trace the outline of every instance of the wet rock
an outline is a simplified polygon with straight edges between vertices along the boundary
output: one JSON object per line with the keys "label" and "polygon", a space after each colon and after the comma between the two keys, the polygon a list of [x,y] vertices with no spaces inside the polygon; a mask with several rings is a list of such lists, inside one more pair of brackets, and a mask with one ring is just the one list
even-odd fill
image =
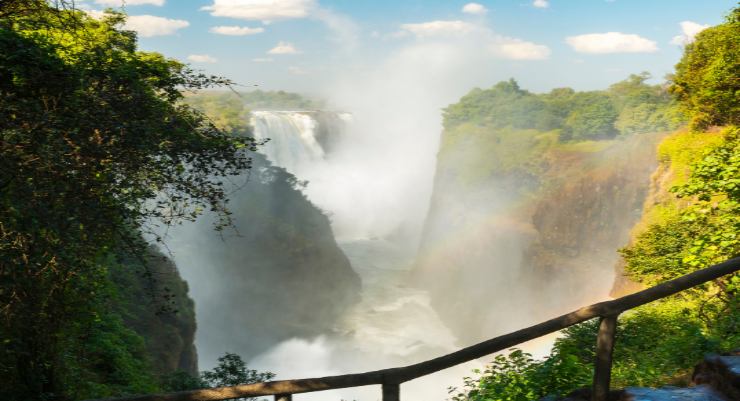
{"label": "wet rock", "polygon": [[704,360],[695,367],[692,381],[696,384],[711,386],[732,400],[740,400],[740,352],[735,351],[734,355],[707,355]]}
{"label": "wet rock", "polygon": [[636,387],[630,387],[626,389],[623,399],[625,401],[732,401],[710,386],[704,384],[693,387],[686,388],[666,387],[656,389]]}

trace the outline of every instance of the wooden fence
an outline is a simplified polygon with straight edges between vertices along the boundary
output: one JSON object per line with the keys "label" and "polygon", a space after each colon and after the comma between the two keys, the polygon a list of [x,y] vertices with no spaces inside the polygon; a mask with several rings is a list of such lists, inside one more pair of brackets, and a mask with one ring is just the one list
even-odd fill
{"label": "wooden fence", "polygon": [[618,315],[625,311],[651,302],[736,272],[740,269],[740,257],[738,257],[660,284],[633,294],[609,301],[597,303],[529,327],[476,344],[446,355],[411,365],[362,373],[294,380],[283,380],[235,386],[168,393],[93,400],[88,401],[217,401],[243,397],[274,396],[275,401],[291,401],[293,394],[370,385],[382,385],[382,401],[400,401],[400,385],[405,382],[498,352],[522,343],[594,318],[600,317],[600,326],[597,338],[595,369],[593,384],[592,401],[606,401],[609,388],[615,334]]}

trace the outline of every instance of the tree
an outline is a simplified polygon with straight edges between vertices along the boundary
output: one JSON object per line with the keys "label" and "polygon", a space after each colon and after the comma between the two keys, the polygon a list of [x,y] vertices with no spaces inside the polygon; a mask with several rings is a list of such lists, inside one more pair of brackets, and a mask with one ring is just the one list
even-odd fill
{"label": "tree", "polygon": [[676,71],[672,79],[673,83],[669,90],[682,102],[682,105],[691,117],[691,126],[696,129],[702,129],[712,125],[740,124],[740,43],[740,7],[736,7],[729,15],[724,23],[704,30],[696,35],[695,41],[686,46],[683,57],[676,66]]}
{"label": "tree", "polygon": [[581,140],[610,138],[616,136],[616,131],[614,124],[618,114],[610,98],[606,94],[599,92],[586,92],[579,93],[575,100],[577,105],[567,118],[561,132],[561,139],[570,140]]}
{"label": "tree", "polygon": [[255,370],[248,369],[246,365],[239,355],[227,352],[222,356],[218,358],[218,365],[211,371],[204,371],[201,376],[205,383],[210,387],[234,386],[244,384],[258,383],[267,381],[275,377],[275,374],[270,372],[259,372]]}
{"label": "tree", "polygon": [[220,227],[230,223],[222,177],[236,174],[250,166],[249,150],[255,147],[250,138],[232,136],[216,128],[204,115],[181,103],[182,91],[230,83],[224,79],[204,75],[158,54],[137,51],[136,34],[119,28],[126,17],[115,12],[98,21],[77,10],[53,8],[42,0],[0,2],[0,322],[0,341],[4,350],[0,357],[0,399],[70,399],[69,389],[79,380],[62,367],[87,363],[74,351],[89,338],[91,328],[104,318],[98,312],[108,277],[105,259],[119,248],[143,259],[147,250],[140,233],[152,222],[171,224],[183,219],[193,219],[206,207],[221,214]]}

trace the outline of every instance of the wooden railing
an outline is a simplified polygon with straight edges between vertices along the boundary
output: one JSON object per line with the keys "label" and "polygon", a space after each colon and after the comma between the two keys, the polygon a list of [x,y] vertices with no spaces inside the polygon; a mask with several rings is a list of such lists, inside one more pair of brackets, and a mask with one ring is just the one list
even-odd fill
{"label": "wooden railing", "polygon": [[237,398],[274,395],[275,401],[291,401],[293,394],[371,385],[382,385],[382,401],[400,401],[400,385],[405,382],[512,347],[516,345],[597,317],[601,318],[597,340],[595,369],[592,396],[592,401],[606,401],[609,389],[614,339],[618,317],[622,312],[677,293],[740,270],[740,257],[738,257],[660,284],[636,293],[609,301],[594,304],[521,330],[494,338],[440,357],[411,365],[362,373],[294,380],[284,380],[227,387],[108,399],[91,401],[213,401]]}

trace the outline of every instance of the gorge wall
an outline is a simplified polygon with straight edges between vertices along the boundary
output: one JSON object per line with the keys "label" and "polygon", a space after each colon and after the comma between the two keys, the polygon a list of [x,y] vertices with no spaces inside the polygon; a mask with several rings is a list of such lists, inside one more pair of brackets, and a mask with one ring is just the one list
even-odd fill
{"label": "gorge wall", "polygon": [[[435,307],[446,322],[466,344],[524,327],[609,296],[615,280],[615,267],[620,259],[617,251],[628,243],[630,230],[640,217],[652,173],[657,165],[655,148],[662,134],[656,133],[674,122],[666,117],[672,114],[669,101],[663,98],[659,88],[646,85],[641,77],[633,76],[605,91],[579,93],[567,88],[540,95],[521,90],[515,81],[503,82],[488,90],[476,89],[445,110],[445,127],[438,156],[433,196],[413,276],[413,283],[429,290]],[[636,128],[629,121],[631,109],[646,103],[656,110],[655,119],[665,118],[659,125]]]}
{"label": "gorge wall", "polygon": [[214,365],[217,357],[226,352],[236,353],[248,359],[285,340],[295,337],[312,337],[331,330],[337,317],[357,300],[361,282],[334,239],[328,218],[301,194],[299,182],[282,168],[275,167],[257,153],[251,172],[235,180],[229,203],[235,227],[218,233],[213,230],[214,216],[208,215],[194,223],[170,230],[169,246],[184,277],[191,283],[198,320],[197,345],[201,363],[206,368]]}

